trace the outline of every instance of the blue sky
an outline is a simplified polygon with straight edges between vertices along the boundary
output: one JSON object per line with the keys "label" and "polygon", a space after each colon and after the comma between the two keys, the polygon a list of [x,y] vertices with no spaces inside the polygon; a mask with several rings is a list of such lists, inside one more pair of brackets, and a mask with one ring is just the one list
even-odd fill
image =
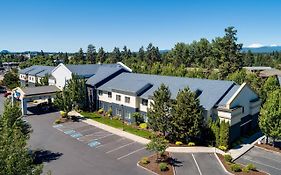
{"label": "blue sky", "polygon": [[81,48],[86,49],[87,45],[91,43],[97,47],[103,46],[107,50],[112,50],[114,46],[122,48],[125,45],[133,50],[137,50],[142,45],[147,46],[150,42],[162,49],[170,49],[176,42],[184,42],[189,43],[203,37],[210,39],[224,34],[224,29],[228,26],[234,26],[238,31],[238,37],[240,42],[247,46],[254,44],[259,45],[281,45],[281,1],[277,0],[184,0],[90,0],[0,0],[1,7],[0,14],[0,50],[5,49],[16,51],[36,50],[73,52]]}

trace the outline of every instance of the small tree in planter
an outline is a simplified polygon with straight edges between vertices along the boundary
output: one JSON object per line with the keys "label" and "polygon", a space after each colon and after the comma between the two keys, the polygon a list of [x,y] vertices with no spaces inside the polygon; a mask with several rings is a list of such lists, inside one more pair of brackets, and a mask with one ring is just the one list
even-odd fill
{"label": "small tree in planter", "polygon": [[155,152],[157,156],[157,160],[155,161],[159,161],[159,154],[161,159],[162,158],[165,152],[168,147],[168,143],[170,143],[162,136],[158,135],[154,135],[151,140],[146,146],[146,148],[147,150]]}

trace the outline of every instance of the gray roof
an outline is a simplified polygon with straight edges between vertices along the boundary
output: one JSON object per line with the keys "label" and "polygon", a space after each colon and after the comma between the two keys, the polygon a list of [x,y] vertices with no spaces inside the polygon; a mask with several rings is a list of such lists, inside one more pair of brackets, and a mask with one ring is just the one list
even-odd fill
{"label": "gray roof", "polygon": [[61,91],[60,89],[55,86],[39,86],[37,87],[29,87],[21,88],[22,90],[25,94],[25,96],[35,95],[40,94],[44,94],[53,93]]}
{"label": "gray roof", "polygon": [[238,90],[240,86],[239,85],[235,85],[230,88],[232,89],[230,89],[219,103],[218,105],[221,106],[225,106],[229,99],[233,96],[236,91],[237,93],[237,89]]}
{"label": "gray roof", "polygon": [[[72,73],[78,75],[78,76],[82,76],[86,78],[88,78],[96,74],[101,67],[114,68],[122,68],[122,66],[118,64],[91,64],[77,65],[73,65],[67,64],[69,65],[65,65]],[[106,69],[109,70],[111,69]]]}
{"label": "gray roof", "polygon": [[21,70],[19,72],[22,74],[26,74],[36,76],[34,75],[41,77],[43,77],[48,74],[51,74],[51,71],[56,67],[50,66],[35,65]]}
{"label": "gray roof", "polygon": [[242,67],[245,69],[251,71],[257,71],[268,70],[273,69],[271,67],[259,66],[253,67],[255,66],[251,67]]}
{"label": "gray roof", "polygon": [[95,71],[95,75],[90,77],[86,82],[87,86],[88,85],[94,86],[97,85],[108,78],[112,76],[118,72],[126,71],[123,67],[117,66],[100,66],[96,72]]}
{"label": "gray roof", "polygon": [[162,83],[169,87],[173,99],[175,99],[177,95],[178,91],[188,86],[194,93],[200,91],[199,98],[201,104],[205,109],[209,110],[221,100],[234,85],[237,85],[233,81],[211,80],[206,79],[188,78],[168,76],[152,75],[146,74],[126,73],[122,73],[113,79],[104,84],[98,88],[99,90],[112,91],[117,91],[128,92],[131,94],[139,96],[147,99],[152,97],[154,91],[158,89]]}

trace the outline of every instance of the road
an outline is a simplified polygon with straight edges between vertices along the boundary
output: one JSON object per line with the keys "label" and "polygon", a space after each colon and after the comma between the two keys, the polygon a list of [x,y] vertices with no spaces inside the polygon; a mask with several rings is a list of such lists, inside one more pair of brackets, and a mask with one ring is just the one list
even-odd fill
{"label": "road", "polygon": [[4,109],[4,103],[5,99],[4,94],[0,94],[0,114],[2,114]]}

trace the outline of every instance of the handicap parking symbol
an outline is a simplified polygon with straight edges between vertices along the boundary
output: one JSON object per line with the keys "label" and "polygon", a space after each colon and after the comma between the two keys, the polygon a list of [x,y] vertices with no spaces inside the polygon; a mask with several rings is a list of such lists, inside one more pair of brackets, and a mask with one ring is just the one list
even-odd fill
{"label": "handicap parking symbol", "polygon": [[76,132],[73,130],[67,130],[69,131],[65,131],[64,133],[70,135]]}
{"label": "handicap parking symbol", "polygon": [[60,124],[52,126],[55,128],[59,128],[63,126],[62,124]]}
{"label": "handicap parking symbol", "polygon": [[95,140],[87,144],[91,147],[95,147],[101,144],[101,143]]}
{"label": "handicap parking symbol", "polygon": [[78,137],[84,136],[80,133],[75,133],[70,135],[72,136],[70,137],[76,138],[80,138]]}

